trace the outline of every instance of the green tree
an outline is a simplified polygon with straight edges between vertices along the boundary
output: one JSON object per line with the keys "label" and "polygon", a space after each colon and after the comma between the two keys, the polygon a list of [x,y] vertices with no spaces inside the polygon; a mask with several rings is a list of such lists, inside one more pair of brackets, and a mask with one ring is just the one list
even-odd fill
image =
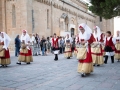
{"label": "green tree", "polygon": [[110,19],[117,16],[120,16],[120,0],[92,0],[90,1],[91,5],[89,6],[88,6],[90,11],[95,14],[106,19]]}

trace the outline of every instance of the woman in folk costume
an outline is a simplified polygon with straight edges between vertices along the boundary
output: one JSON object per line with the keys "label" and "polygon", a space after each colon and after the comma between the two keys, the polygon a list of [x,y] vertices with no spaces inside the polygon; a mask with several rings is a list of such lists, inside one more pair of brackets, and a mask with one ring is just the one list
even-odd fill
{"label": "woman in folk costume", "polygon": [[68,36],[70,35],[68,33],[65,39],[65,50],[64,54],[67,59],[71,59],[69,58],[72,57],[72,38]]}
{"label": "woman in folk costume", "polygon": [[84,45],[85,47],[85,49],[82,49],[85,51],[84,54],[82,53],[81,52],[79,49],[78,54],[84,55],[83,56],[80,60],[79,58],[78,68],[78,72],[81,73],[82,78],[83,77],[87,75],[85,74],[91,74],[89,73],[93,72],[93,66],[91,52],[91,46],[90,46],[93,42],[94,38],[92,34],[92,30],[84,23],[82,23],[81,25],[80,23],[79,30],[80,30],[79,37],[79,41],[80,45]]}
{"label": "woman in folk costume", "polygon": [[112,57],[111,58],[111,62],[114,63],[114,53],[115,49],[116,39],[112,37],[111,32],[109,31],[106,32],[106,37],[104,42],[105,46],[104,51],[105,49],[106,54],[105,55],[105,59],[104,63],[107,64],[108,56]]}
{"label": "woman in folk costume", "polygon": [[95,65],[99,66],[103,64],[104,63],[103,58],[102,45],[101,45],[103,40],[101,32],[99,27],[97,25],[94,29],[94,34],[93,32],[94,40],[95,40],[93,44],[92,45],[91,49],[92,55],[93,64],[95,67]]}
{"label": "woman in folk costume", "polygon": [[65,46],[65,50],[64,54],[67,59],[71,59],[70,58],[72,55],[72,49],[71,51],[72,46],[70,42],[70,40],[66,40]]}
{"label": "woman in folk costume", "polygon": [[116,43],[115,48],[116,46],[115,55],[115,59],[119,61],[118,62],[120,61],[120,31],[117,31]]}
{"label": "woman in folk costume", "polygon": [[10,55],[8,47],[11,39],[10,38],[5,32],[1,32],[0,35],[1,36],[0,39],[0,65],[2,65],[2,67],[7,67],[7,64],[8,66],[11,62],[10,59]]}
{"label": "woman in folk costume", "polygon": [[58,39],[56,35],[56,33],[54,33],[54,37],[52,39],[52,48],[55,56],[54,60],[57,61],[58,59],[59,47]]}
{"label": "woman in folk costume", "polygon": [[28,31],[24,30],[22,31],[21,40],[21,48],[18,60],[19,62],[16,63],[20,65],[22,63],[20,62],[25,62],[26,64],[30,64],[30,62],[33,62],[32,51],[30,47],[30,37],[27,32]]}

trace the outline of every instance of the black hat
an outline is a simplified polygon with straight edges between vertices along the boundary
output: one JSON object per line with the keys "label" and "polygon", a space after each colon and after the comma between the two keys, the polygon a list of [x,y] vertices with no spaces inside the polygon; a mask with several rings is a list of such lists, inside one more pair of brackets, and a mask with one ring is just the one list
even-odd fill
{"label": "black hat", "polygon": [[53,34],[56,35],[56,33]]}

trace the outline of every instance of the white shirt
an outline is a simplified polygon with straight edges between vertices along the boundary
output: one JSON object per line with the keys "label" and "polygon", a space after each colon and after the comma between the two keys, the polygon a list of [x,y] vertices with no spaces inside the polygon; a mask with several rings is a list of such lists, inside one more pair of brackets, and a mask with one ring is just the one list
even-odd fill
{"label": "white shirt", "polygon": [[70,40],[70,43],[72,43],[72,38],[71,37],[67,38],[66,36],[65,40],[65,44],[67,40]]}
{"label": "white shirt", "polygon": [[[113,44],[116,44],[116,40],[113,36],[112,39]],[[111,37],[107,37],[108,42],[109,41]],[[106,39],[105,38],[104,43],[106,43]]]}

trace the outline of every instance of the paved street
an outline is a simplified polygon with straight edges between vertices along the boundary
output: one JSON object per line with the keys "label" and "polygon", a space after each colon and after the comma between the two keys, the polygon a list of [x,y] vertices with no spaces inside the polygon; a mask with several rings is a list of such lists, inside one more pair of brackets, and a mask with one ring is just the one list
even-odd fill
{"label": "paved street", "polygon": [[32,64],[28,65],[24,64],[24,63],[21,65],[16,65],[17,59],[17,58],[13,56],[13,53],[11,56],[11,60],[12,64],[7,68],[0,68],[0,90],[120,90],[120,62],[115,61],[115,63],[113,64],[109,61],[107,65],[104,65],[100,67],[96,67],[94,68],[94,72],[88,77],[82,78],[77,72],[77,64],[78,64],[77,60],[73,57],[73,58],[69,60],[65,59],[63,55],[59,55],[59,61],[55,61],[53,60],[54,56],[53,55],[45,56],[36,56],[34,57],[34,61]]}

